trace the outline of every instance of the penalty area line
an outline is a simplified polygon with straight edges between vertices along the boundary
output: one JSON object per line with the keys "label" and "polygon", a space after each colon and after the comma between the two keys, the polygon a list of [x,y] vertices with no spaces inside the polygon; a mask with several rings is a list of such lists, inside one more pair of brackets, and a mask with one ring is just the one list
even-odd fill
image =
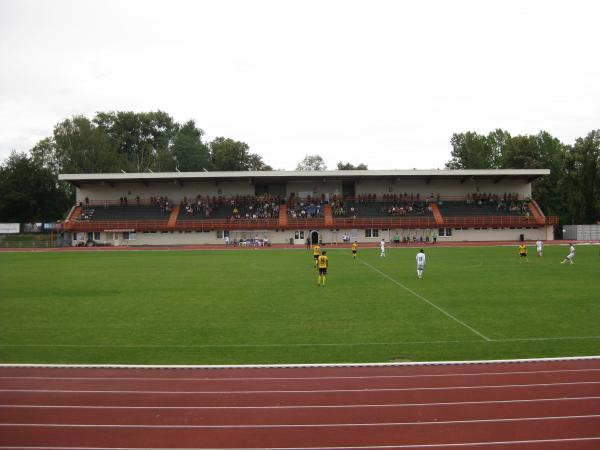
{"label": "penalty area line", "polygon": [[445,315],[449,318],[453,320],[477,335],[483,339],[488,342],[492,342],[492,340],[483,334],[464,322],[429,300],[424,297],[388,275],[370,264],[360,259],[360,262],[386,278],[402,288],[412,294],[416,297],[425,302],[439,311]]}

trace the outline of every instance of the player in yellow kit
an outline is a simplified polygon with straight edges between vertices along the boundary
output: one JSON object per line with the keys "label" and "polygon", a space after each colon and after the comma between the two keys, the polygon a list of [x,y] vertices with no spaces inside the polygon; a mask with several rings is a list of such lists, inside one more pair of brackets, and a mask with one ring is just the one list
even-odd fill
{"label": "player in yellow kit", "polygon": [[321,254],[321,250],[320,245],[317,244],[313,246],[313,253],[315,268],[317,267],[317,261],[318,259]]}
{"label": "player in yellow kit", "polygon": [[528,262],[527,254],[527,250],[525,245],[524,244],[520,244],[518,248],[521,262],[524,258],[525,262]]}
{"label": "player in yellow kit", "polygon": [[318,278],[318,286],[325,286],[328,264],[328,258],[326,255],[326,251],[323,251],[322,254],[318,257],[317,261],[318,273],[319,273]]}
{"label": "player in yellow kit", "polygon": [[356,258],[358,245],[357,241],[354,241],[353,245],[352,243],[352,251],[353,259],[355,260]]}

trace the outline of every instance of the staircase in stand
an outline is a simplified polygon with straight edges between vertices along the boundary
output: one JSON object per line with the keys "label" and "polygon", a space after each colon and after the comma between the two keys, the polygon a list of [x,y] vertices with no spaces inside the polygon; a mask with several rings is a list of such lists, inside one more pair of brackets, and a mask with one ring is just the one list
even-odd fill
{"label": "staircase in stand", "polygon": [[285,204],[281,204],[279,208],[278,227],[283,228],[287,228],[288,224],[288,216],[287,211],[288,213],[287,205]]}
{"label": "staircase in stand", "polygon": [[325,227],[333,227],[334,223],[332,208],[330,204],[325,204],[323,209],[324,215],[324,223]]}
{"label": "staircase in stand", "polygon": [[76,206],[71,209],[71,210],[66,220],[63,225],[64,230],[70,230],[72,227],[76,219],[80,216],[82,211],[82,207],[80,206]]}
{"label": "staircase in stand", "polygon": [[167,229],[171,230],[175,229],[176,224],[180,209],[181,204],[176,204],[170,214],[167,224]]}
{"label": "staircase in stand", "polygon": [[435,221],[435,222],[438,227],[442,227],[443,226],[445,222],[443,217],[440,211],[437,203],[434,202],[429,204],[431,208]]}
{"label": "staircase in stand", "polygon": [[538,225],[544,225],[546,222],[546,218],[541,209],[535,200],[532,199],[529,203],[528,205],[532,213],[532,214]]}

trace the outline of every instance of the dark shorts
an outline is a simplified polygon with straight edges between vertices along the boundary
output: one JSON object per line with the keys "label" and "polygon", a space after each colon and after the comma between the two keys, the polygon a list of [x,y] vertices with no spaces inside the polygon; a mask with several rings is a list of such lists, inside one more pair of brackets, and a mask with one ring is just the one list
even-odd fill
{"label": "dark shorts", "polygon": [[315,260],[317,260],[320,255],[313,255]]}
{"label": "dark shorts", "polygon": [[527,257],[527,253],[520,253],[520,257]]}
{"label": "dark shorts", "polygon": [[326,275],[327,273],[327,268],[321,268],[317,269],[319,270],[319,275]]}
{"label": "dark shorts", "polygon": [[352,250],[352,253],[355,254],[357,253],[357,250]]}

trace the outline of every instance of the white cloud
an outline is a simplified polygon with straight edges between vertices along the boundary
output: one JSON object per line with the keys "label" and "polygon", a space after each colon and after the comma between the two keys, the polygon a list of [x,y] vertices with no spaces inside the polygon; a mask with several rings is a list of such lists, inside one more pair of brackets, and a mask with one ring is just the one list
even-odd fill
{"label": "white cloud", "polygon": [[534,133],[543,128],[568,143],[600,126],[599,60],[596,56],[600,32],[594,21],[600,8],[592,2],[525,1],[430,1],[426,2],[362,1],[105,1],[101,2],[6,0],[0,2],[0,158],[6,157],[11,149],[26,150],[51,132],[56,122],[75,114],[92,115],[99,110],[165,110],[180,122],[193,117],[209,138],[221,135],[245,141],[273,167],[291,169],[307,154],[321,153],[330,168],[339,161],[364,162],[371,168],[441,168],[449,158],[451,133],[471,130],[485,133],[499,126],[513,133]]}

